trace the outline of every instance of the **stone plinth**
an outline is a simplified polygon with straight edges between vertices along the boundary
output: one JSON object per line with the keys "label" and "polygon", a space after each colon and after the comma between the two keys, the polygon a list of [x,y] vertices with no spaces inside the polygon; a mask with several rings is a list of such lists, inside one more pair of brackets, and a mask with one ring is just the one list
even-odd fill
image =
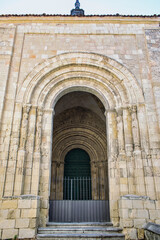
{"label": "stone plinth", "polygon": [[143,226],[148,222],[159,223],[160,219],[160,209],[157,208],[159,201],[152,200],[148,197],[144,196],[129,195],[125,195],[124,197],[123,195],[119,201],[119,207],[120,225],[123,229],[125,234],[126,234],[126,239],[134,239],[132,240],[139,239],[144,239],[144,231]]}
{"label": "stone plinth", "polygon": [[12,239],[16,236],[21,239],[32,238],[36,237],[36,231],[38,222],[38,218],[40,203],[40,199],[38,196],[28,195],[21,195],[23,196],[18,196],[2,198],[0,201],[0,231],[1,235],[0,238],[3,239]]}

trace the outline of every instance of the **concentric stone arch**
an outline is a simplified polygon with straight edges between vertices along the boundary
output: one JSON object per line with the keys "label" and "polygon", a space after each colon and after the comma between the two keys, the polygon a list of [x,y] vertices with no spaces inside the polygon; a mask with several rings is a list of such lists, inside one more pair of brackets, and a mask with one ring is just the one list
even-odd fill
{"label": "concentric stone arch", "polygon": [[106,108],[112,108],[136,104],[144,102],[142,91],[134,75],[125,67],[116,61],[103,55],[85,52],[71,52],[58,55],[48,59],[36,66],[30,74],[26,78],[21,85],[17,95],[17,102],[29,103],[36,105],[42,106],[46,108],[50,108],[54,106],[59,98],[68,92],[77,90],[90,92],[96,95],[103,103]]}

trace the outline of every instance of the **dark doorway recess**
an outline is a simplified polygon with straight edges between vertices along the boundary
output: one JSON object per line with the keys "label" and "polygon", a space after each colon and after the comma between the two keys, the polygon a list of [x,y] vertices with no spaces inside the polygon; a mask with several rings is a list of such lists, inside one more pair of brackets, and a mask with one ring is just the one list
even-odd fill
{"label": "dark doorway recess", "polygon": [[94,95],[88,92],[80,91],[74,91],[66,94],[58,100],[54,108],[55,112],[53,124],[52,155],[50,195],[49,202],[50,206],[49,213],[49,222],[105,222],[110,220],[109,213],[109,198],[108,175],[108,163],[107,148],[106,127],[105,108],[101,101]]}
{"label": "dark doorway recess", "polygon": [[74,149],[73,149],[68,152],[65,158],[64,165],[64,173],[63,194],[63,199],[66,200],[91,200],[92,193],[91,192],[91,175],[90,162],[90,158],[87,152],[82,149],[78,148]]}

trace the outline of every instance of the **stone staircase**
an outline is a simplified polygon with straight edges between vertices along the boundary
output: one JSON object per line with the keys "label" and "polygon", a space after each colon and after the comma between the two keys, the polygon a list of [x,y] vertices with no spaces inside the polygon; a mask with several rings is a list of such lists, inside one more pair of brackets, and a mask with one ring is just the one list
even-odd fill
{"label": "stone staircase", "polygon": [[112,223],[105,222],[101,223],[102,222],[96,223],[88,223],[84,222],[86,223],[48,223],[46,228],[38,228],[38,232],[37,237],[38,240],[52,240],[50,239],[59,240],[77,240],[81,239],[86,240],[102,240],[106,239],[117,240],[124,240],[125,238],[124,234],[122,234],[122,229],[120,228],[113,227]]}

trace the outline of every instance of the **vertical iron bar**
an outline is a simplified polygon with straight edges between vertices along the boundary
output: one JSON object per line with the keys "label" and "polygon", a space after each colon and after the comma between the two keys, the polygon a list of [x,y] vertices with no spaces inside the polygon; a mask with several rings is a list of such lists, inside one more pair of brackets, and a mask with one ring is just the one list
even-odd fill
{"label": "vertical iron bar", "polygon": [[76,194],[75,183],[76,183],[75,180],[75,176],[74,178],[74,200],[76,200]]}
{"label": "vertical iron bar", "polygon": [[66,195],[66,191],[67,193],[66,188],[66,176],[64,179],[64,187],[65,185],[64,190],[64,200],[67,200]]}
{"label": "vertical iron bar", "polygon": [[68,201],[69,199],[69,176],[68,179],[68,191],[67,196],[68,194]]}
{"label": "vertical iron bar", "polygon": [[82,195],[81,182],[81,176],[80,178],[80,200],[82,200]]}
{"label": "vertical iron bar", "polygon": [[77,200],[79,200],[78,193],[78,181],[79,181],[77,176]]}
{"label": "vertical iron bar", "polygon": [[71,201],[72,199],[72,186],[73,188],[72,184],[73,186],[72,180],[71,178]]}
{"label": "vertical iron bar", "polygon": [[58,196],[58,200],[62,199],[61,198],[61,179],[59,175],[59,185]]}
{"label": "vertical iron bar", "polygon": [[98,200],[100,200],[100,187],[99,176],[98,179]]}
{"label": "vertical iron bar", "polygon": [[54,188],[55,190],[54,183],[54,176],[53,178],[53,197],[52,201],[54,199],[55,201],[55,197]]}
{"label": "vertical iron bar", "polygon": [[104,200],[106,200],[106,181],[104,179]]}
{"label": "vertical iron bar", "polygon": [[84,176],[83,178],[83,200],[85,200],[85,189],[84,180]]}
{"label": "vertical iron bar", "polygon": [[86,188],[86,200],[88,200],[88,190],[89,192],[88,185],[88,178],[86,176],[86,184],[85,182]]}
{"label": "vertical iron bar", "polygon": [[88,195],[88,199],[91,200],[90,197],[90,190],[91,192],[90,185],[90,180],[91,180],[89,176],[88,186],[89,184],[88,188],[89,187]]}
{"label": "vertical iron bar", "polygon": [[56,176],[55,185],[55,200],[57,200],[57,178]]}
{"label": "vertical iron bar", "polygon": [[95,175],[95,179],[94,183],[95,181],[94,185],[95,189],[94,196],[95,194],[95,199],[93,200],[97,200],[97,187],[96,189],[97,185],[97,182],[96,177]]}
{"label": "vertical iron bar", "polygon": [[99,177],[100,187],[100,195],[99,200],[102,200],[102,178]]}

